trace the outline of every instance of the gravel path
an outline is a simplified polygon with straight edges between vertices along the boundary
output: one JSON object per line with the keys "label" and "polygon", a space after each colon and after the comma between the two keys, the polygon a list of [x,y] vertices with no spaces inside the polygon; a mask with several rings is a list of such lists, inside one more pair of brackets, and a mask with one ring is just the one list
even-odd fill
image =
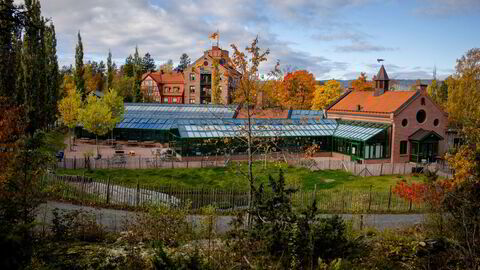
{"label": "gravel path", "polygon": [[[77,210],[82,209],[94,213],[98,222],[105,226],[108,231],[122,231],[126,222],[135,218],[136,212],[129,211],[90,207],[58,202],[49,201],[45,204],[42,204],[39,208],[37,219],[42,229],[46,229],[53,219],[52,210],[56,208],[63,210]],[[344,214],[340,215],[346,220],[352,220],[356,228],[360,227],[360,223],[363,223],[363,227],[372,227],[380,230],[400,228],[411,226],[422,223],[425,218],[425,214],[365,214],[361,215],[357,214]],[[229,227],[229,223],[234,218],[231,216],[218,216],[216,227],[216,231],[220,233],[227,231]],[[203,217],[199,215],[190,215],[187,220],[194,226],[200,222]],[[321,215],[325,217],[330,215]]]}

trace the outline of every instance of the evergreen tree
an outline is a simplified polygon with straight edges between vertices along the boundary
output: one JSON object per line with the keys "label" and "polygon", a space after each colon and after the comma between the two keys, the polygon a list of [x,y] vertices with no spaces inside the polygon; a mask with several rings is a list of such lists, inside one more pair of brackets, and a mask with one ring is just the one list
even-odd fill
{"label": "evergreen tree", "polygon": [[13,38],[15,30],[15,8],[13,0],[0,0],[0,73],[0,96],[11,97],[12,95],[12,83],[16,80],[15,76],[16,67],[15,63],[16,57]]}
{"label": "evergreen tree", "polygon": [[56,48],[57,42],[56,38],[54,25],[50,23],[50,26],[46,28],[46,41],[45,46],[47,66],[46,70],[47,82],[47,92],[46,90],[47,98],[46,108],[47,110],[47,119],[48,123],[52,123],[56,120],[57,110],[57,103],[59,100],[59,90],[61,83],[61,77],[59,73],[58,59],[56,53]]}
{"label": "evergreen tree", "polygon": [[131,77],[135,76],[134,75],[134,60],[131,54],[126,58],[125,63],[122,68],[122,69],[124,76]]}
{"label": "evergreen tree", "polygon": [[85,82],[84,75],[85,69],[84,71],[83,56],[83,46],[81,38],[80,31],[78,33],[78,42],[76,47],[75,62],[75,83],[77,90],[81,94],[82,98],[82,100],[85,100],[86,96]]}
{"label": "evergreen tree", "polygon": [[25,92],[23,75],[22,62],[22,58],[23,42],[20,33],[16,35],[15,40],[15,93],[14,97],[15,97],[16,104],[24,104],[25,102],[25,97],[26,93]]}
{"label": "evergreen tree", "polygon": [[138,46],[136,46],[133,61],[134,62],[133,69],[133,74],[134,80],[133,84],[134,96],[134,102],[140,102],[141,98],[140,86],[142,73],[142,60],[139,55],[138,48]]}
{"label": "evergreen tree", "polygon": [[107,85],[106,89],[108,90],[112,88],[113,79],[114,73],[114,71],[112,63],[112,55],[110,49],[109,52],[107,60]]}
{"label": "evergreen tree", "polygon": [[143,66],[143,73],[154,71],[155,71],[156,67],[155,61],[154,60],[148,52],[147,52],[143,58],[142,62]]}
{"label": "evergreen tree", "polygon": [[105,73],[106,69],[105,63],[103,61],[104,60],[100,61],[100,62],[96,68],[96,72],[98,75],[98,73],[102,75],[102,77]]}
{"label": "evergreen tree", "polygon": [[44,20],[41,16],[40,9],[40,4],[38,0],[25,0],[25,6],[28,14],[27,23],[25,27],[25,32],[23,36],[23,52],[22,59],[23,81],[23,86],[25,90],[25,100],[28,118],[27,130],[31,135],[38,129],[46,126],[45,108],[44,108],[46,96],[45,90],[46,86],[45,68],[46,70],[44,34],[45,33]]}
{"label": "evergreen tree", "polygon": [[191,61],[189,57],[186,53],[183,53],[180,58],[180,62],[177,68],[177,69],[181,70],[185,70],[186,69],[189,64],[190,66]]}

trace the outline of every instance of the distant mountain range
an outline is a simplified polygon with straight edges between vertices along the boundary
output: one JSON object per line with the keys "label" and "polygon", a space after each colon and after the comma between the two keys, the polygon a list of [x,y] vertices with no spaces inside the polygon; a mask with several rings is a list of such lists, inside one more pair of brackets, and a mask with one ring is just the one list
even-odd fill
{"label": "distant mountain range", "polygon": [[[410,89],[412,85],[416,85],[417,81],[418,80],[398,79],[394,79],[396,80],[391,80],[390,83],[394,85],[396,90],[410,90]],[[336,80],[343,84],[344,87],[347,88],[351,85],[352,80]],[[426,84],[430,85],[431,84],[433,80],[431,79],[424,79],[420,80],[422,84]],[[322,84],[326,82],[328,80],[320,80],[316,82]]]}

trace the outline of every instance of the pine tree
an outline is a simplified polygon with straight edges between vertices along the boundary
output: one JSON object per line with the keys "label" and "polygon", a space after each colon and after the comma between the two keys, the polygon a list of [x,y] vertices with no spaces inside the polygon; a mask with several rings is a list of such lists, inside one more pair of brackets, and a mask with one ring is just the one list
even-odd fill
{"label": "pine tree", "polygon": [[186,69],[189,64],[190,66],[191,61],[189,57],[186,53],[183,53],[180,58],[180,62],[177,68],[177,69],[181,70],[185,70]]}
{"label": "pine tree", "polygon": [[107,60],[107,86],[106,88],[107,90],[111,89],[113,85],[112,86],[113,81],[114,71],[112,63],[112,55],[110,49],[109,52]]}
{"label": "pine tree", "polygon": [[142,71],[144,73],[148,72],[155,71],[156,67],[155,61],[154,60],[148,52],[147,52],[143,58],[142,63],[143,66]]}
{"label": "pine tree", "polygon": [[84,71],[83,56],[83,46],[80,31],[78,33],[78,42],[76,47],[75,62],[75,83],[77,90],[81,94],[82,98],[82,101],[85,100],[86,96],[85,82],[84,75],[85,69]]}

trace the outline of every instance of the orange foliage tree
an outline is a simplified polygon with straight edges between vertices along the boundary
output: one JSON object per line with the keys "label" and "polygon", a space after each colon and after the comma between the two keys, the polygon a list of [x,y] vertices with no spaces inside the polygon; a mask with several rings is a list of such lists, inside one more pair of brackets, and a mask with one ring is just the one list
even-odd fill
{"label": "orange foliage tree", "polygon": [[352,88],[357,91],[366,91],[373,90],[374,88],[373,82],[369,81],[367,81],[367,77],[366,73],[362,72],[359,77],[355,80],[354,79],[351,83]]}
{"label": "orange foliage tree", "polygon": [[312,101],[314,96],[315,86],[316,83],[314,75],[305,70],[299,70],[294,72],[287,74],[284,78],[282,86],[279,90],[279,97],[281,105],[287,108],[296,109],[310,109],[312,105]]}
{"label": "orange foliage tree", "polygon": [[23,116],[25,115],[22,107],[11,106],[7,99],[7,98],[0,97],[0,111],[3,113],[0,113],[0,168],[2,168],[0,175],[0,187],[5,181],[8,177],[6,168],[8,168],[10,163],[12,162],[13,152],[17,147],[17,143],[20,138],[24,133],[25,127],[25,122]]}

